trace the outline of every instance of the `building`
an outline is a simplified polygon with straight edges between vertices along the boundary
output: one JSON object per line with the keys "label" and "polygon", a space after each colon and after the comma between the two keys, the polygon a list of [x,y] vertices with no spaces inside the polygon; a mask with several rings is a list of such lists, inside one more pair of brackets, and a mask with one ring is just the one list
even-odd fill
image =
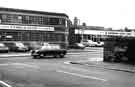
{"label": "building", "polygon": [[133,31],[126,31],[122,30],[124,31],[118,30],[113,30],[109,28],[100,27],[96,26],[74,26],[74,25],[70,27],[69,32],[69,44],[78,43],[82,42],[80,41],[91,40],[97,42],[103,41],[105,39],[109,37],[119,36],[126,37],[124,36],[129,37],[135,37],[135,32]]}
{"label": "building", "polygon": [[67,17],[69,16],[64,13],[60,13],[46,12],[41,11],[27,10],[22,9],[6,8],[0,8],[0,41],[3,42],[19,41],[26,42],[36,41],[40,42],[44,42],[57,43],[65,45],[68,44],[68,23],[67,25],[69,18]]}

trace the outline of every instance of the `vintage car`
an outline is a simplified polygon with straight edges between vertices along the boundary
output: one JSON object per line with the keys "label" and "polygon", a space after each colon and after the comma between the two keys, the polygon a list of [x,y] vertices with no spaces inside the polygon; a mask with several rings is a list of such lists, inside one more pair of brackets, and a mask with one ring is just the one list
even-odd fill
{"label": "vintage car", "polygon": [[59,46],[61,45],[55,44],[44,43],[43,46],[42,46],[38,49],[32,50],[31,52],[31,56],[33,56],[33,58],[39,58],[47,56],[52,56],[56,58],[57,57],[62,58],[66,55],[67,51],[66,49],[63,49]]}

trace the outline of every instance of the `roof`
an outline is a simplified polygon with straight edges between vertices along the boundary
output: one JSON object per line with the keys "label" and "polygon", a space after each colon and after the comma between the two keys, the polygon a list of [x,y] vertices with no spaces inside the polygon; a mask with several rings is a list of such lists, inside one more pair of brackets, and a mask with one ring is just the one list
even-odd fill
{"label": "roof", "polygon": [[64,13],[60,13],[50,12],[41,11],[29,10],[22,9],[8,8],[0,7],[0,11],[4,11],[15,12],[19,12],[28,13],[37,14],[46,15],[59,16],[64,16],[68,18],[68,15]]}

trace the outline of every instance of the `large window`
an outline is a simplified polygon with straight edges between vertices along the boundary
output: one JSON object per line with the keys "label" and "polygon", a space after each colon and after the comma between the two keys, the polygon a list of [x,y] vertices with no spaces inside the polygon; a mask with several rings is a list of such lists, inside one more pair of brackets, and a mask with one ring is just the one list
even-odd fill
{"label": "large window", "polygon": [[8,14],[2,14],[0,15],[1,23],[8,24],[21,24],[36,25],[65,25],[65,19],[63,18],[47,17],[41,16],[36,16],[22,15]]}

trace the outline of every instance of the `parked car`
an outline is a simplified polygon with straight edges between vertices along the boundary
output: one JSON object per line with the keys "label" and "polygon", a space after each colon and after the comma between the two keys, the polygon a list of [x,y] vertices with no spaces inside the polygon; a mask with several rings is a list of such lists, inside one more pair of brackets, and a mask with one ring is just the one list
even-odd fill
{"label": "parked car", "polygon": [[97,45],[95,46],[99,47],[103,47],[104,46],[104,42],[97,42]]}
{"label": "parked car", "polygon": [[91,40],[85,40],[82,42],[81,43],[87,47],[100,47],[104,45],[104,42],[98,41],[100,42],[96,42]]}
{"label": "parked car", "polygon": [[52,44],[44,43],[43,46],[42,46],[39,48],[31,51],[31,56],[32,54],[33,58],[40,58],[46,56],[51,56],[58,57],[62,58],[66,55],[67,51],[66,49],[63,49],[59,46],[61,45],[56,44]]}
{"label": "parked car", "polygon": [[81,43],[74,43],[76,44],[69,45],[69,47],[67,48],[72,49],[84,49],[86,47]]}
{"label": "parked car", "polygon": [[6,52],[6,54],[9,50],[9,49],[5,44],[1,43],[0,44],[0,53]]}
{"label": "parked car", "polygon": [[84,40],[81,42],[85,47],[89,47],[90,45],[91,44],[87,41],[89,40]]}
{"label": "parked car", "polygon": [[40,48],[42,45],[41,43],[35,42],[25,42],[24,45],[27,46],[29,51],[32,50]]}
{"label": "parked car", "polygon": [[23,44],[24,43],[18,42],[6,42],[8,43],[4,43],[9,49],[9,51],[20,52],[24,52],[28,51],[28,47]]}

